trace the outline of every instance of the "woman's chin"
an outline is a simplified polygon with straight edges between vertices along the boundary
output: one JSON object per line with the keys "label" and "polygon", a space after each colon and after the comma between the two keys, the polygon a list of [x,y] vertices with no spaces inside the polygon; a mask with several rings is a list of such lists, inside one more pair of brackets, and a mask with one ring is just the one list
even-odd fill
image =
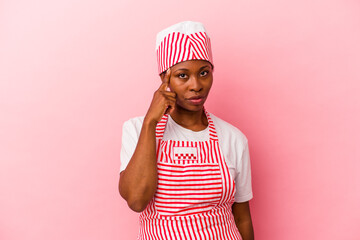
{"label": "woman's chin", "polygon": [[179,105],[175,107],[179,109],[179,110],[193,112],[197,112],[202,110],[204,105],[205,104],[200,104],[202,105],[185,105],[181,106]]}

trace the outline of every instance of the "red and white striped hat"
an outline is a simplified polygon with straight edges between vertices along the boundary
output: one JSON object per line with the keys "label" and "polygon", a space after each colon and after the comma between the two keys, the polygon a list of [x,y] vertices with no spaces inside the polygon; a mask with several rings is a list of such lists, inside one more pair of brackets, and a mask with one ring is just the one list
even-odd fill
{"label": "red and white striped hat", "polygon": [[213,64],[210,40],[202,23],[189,21],[184,21],[171,26],[159,32],[156,37],[156,50],[159,74],[176,64],[184,61],[196,59],[201,60],[206,60]]}

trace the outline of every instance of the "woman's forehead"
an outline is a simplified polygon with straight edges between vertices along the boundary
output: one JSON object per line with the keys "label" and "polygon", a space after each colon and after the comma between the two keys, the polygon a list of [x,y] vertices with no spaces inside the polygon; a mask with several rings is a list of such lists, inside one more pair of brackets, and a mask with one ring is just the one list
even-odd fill
{"label": "woman's forehead", "polygon": [[211,66],[211,65],[208,61],[204,60],[189,60],[181,62],[180,62],[171,67],[172,70],[183,69],[181,68],[189,69],[193,69],[201,68],[205,66]]}

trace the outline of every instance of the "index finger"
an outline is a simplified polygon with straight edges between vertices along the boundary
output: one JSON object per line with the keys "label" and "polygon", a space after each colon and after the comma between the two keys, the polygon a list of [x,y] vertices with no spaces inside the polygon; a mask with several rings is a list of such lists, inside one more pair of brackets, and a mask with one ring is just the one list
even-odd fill
{"label": "index finger", "polygon": [[164,77],[162,79],[162,83],[160,87],[161,90],[167,91],[168,86],[170,82],[171,71],[169,67],[166,72]]}

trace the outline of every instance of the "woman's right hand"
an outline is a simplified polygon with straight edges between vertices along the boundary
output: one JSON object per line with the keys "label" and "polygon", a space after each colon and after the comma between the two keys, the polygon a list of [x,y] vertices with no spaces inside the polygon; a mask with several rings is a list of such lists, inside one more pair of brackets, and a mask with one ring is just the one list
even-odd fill
{"label": "woman's right hand", "polygon": [[170,80],[170,73],[171,75],[170,68],[166,71],[166,73],[161,84],[157,91],[155,91],[151,104],[146,115],[143,122],[157,124],[161,119],[163,115],[168,113],[170,114],[175,108],[176,97],[176,93],[167,90]]}

